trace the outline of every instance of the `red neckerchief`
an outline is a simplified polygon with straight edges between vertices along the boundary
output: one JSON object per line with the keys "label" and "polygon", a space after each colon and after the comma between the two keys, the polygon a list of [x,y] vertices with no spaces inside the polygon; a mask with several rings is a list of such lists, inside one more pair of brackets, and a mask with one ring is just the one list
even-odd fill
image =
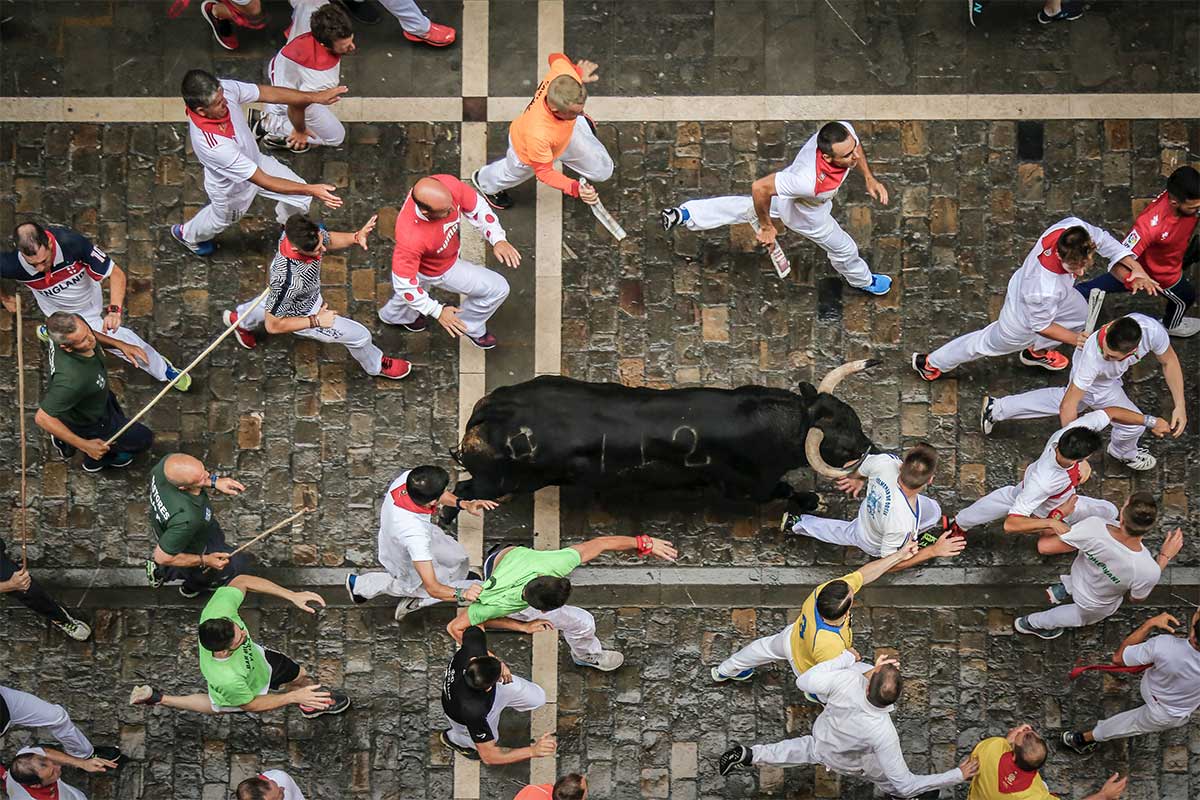
{"label": "red neckerchief", "polygon": [[819,194],[839,187],[850,167],[839,167],[823,157],[823,153],[817,148],[816,153],[815,173],[816,177],[814,194]]}
{"label": "red neckerchief", "polygon": [[1066,229],[1055,230],[1040,241],[1041,251],[1038,256],[1038,260],[1044,268],[1055,274],[1066,274],[1067,272],[1060,257],[1057,252],[1057,243]]}
{"label": "red neckerchief", "polygon": [[280,254],[290,259],[306,263],[315,263],[321,259],[311,257],[311,255],[300,252],[284,235],[280,240],[279,249]]}
{"label": "red neckerchief", "polygon": [[1006,752],[1000,758],[998,768],[998,788],[1002,794],[1008,794],[1020,792],[1027,790],[1038,776],[1037,771],[1027,771],[1019,767],[1015,762],[1014,752]]}
{"label": "red neckerchief", "polygon": [[1076,462],[1066,470],[1072,487],[1075,487],[1079,485],[1081,479],[1080,468],[1080,462]]}
{"label": "red neckerchief", "polygon": [[285,45],[281,52],[285,57],[304,67],[315,70],[328,70],[338,65],[340,61],[340,56],[333,52],[316,40],[310,31],[297,37]]}
{"label": "red neckerchief", "polygon": [[1069,679],[1073,680],[1077,679],[1085,673],[1091,671],[1132,674],[1138,674],[1148,669],[1154,665],[1125,666],[1121,666],[1110,664],[1101,664],[1099,665],[1088,665],[1076,667],[1071,670],[1069,674]]}
{"label": "red neckerchief", "polygon": [[[1101,354],[1103,355],[1106,344],[1106,333],[1110,323],[1100,327],[1097,333]],[[1132,357],[1136,355],[1136,349],[1120,359],[1122,361]]]}
{"label": "red neckerchief", "polygon": [[227,108],[226,114],[221,119],[215,119],[199,115],[191,109],[185,107],[186,113],[191,121],[204,132],[231,139],[236,140],[234,127],[231,121],[230,113]]}
{"label": "red neckerchief", "polygon": [[393,501],[397,507],[410,512],[432,516],[438,510],[436,502],[432,507],[418,505],[411,497],[408,493],[406,483],[395,489],[390,493]]}

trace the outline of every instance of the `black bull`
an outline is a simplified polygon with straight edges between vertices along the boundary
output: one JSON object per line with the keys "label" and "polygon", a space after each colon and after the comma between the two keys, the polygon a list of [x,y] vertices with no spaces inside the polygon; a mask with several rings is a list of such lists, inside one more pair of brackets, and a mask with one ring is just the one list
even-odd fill
{"label": "black bull", "polygon": [[781,479],[788,471],[806,465],[831,478],[843,473],[834,468],[858,460],[873,448],[854,409],[831,394],[839,379],[876,362],[856,362],[833,371],[818,389],[803,381],[795,391],[749,385],[734,389],[698,388],[658,390],[548,376],[494,390],[475,405],[456,458],[472,477],[459,483],[455,491],[462,499],[495,499],[518,493],[529,493],[549,485],[577,485],[595,489],[639,493],[713,487],[731,499],[758,502],[786,498],[804,509],[816,508],[817,496],[799,491]]}

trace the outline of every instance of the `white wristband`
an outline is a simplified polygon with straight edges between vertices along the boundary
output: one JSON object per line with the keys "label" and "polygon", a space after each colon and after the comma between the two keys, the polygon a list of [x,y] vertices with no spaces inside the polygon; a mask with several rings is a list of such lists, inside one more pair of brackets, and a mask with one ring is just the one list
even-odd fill
{"label": "white wristband", "polygon": [[1151,429],[1155,427],[1159,419],[1153,415],[1146,414],[1144,418],[1144,427]]}

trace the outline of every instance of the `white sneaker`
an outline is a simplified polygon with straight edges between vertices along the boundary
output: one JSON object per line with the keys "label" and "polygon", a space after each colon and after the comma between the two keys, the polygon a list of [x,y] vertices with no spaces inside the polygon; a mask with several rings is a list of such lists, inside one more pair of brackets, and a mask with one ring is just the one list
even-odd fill
{"label": "white sneaker", "polygon": [[420,608],[420,598],[409,598],[402,601],[398,604],[394,613],[394,621],[401,622],[406,616]]}
{"label": "white sneaker", "polygon": [[1168,331],[1171,336],[1179,338],[1188,338],[1200,333],[1200,318],[1192,317],[1183,317],[1178,324]]}
{"label": "white sneaker", "polygon": [[1157,459],[1145,448],[1138,448],[1136,455],[1130,459],[1118,459],[1131,469],[1138,471],[1145,471],[1153,469],[1157,463]]}
{"label": "white sneaker", "polygon": [[619,668],[624,663],[624,656],[619,652],[606,650],[602,650],[600,653],[587,655],[581,658],[573,656],[574,663],[581,666],[585,666],[595,668],[602,671],[613,671]]}

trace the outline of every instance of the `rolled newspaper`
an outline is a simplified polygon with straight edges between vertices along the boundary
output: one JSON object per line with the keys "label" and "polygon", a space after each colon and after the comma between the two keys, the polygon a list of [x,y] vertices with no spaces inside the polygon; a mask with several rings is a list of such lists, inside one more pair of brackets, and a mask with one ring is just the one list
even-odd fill
{"label": "rolled newspaper", "polygon": [[[623,240],[627,235],[624,229],[617,221],[607,210],[599,199],[589,206],[593,214],[600,223],[619,241]],[[580,176],[579,180],[580,186],[585,186],[589,185],[588,181],[584,178]]]}
{"label": "rolled newspaper", "polygon": [[[786,278],[790,273],[791,269],[790,262],[777,241],[771,244],[767,249],[769,255],[773,263],[778,276],[781,279]],[[756,234],[762,231],[762,227],[756,217],[751,219],[750,223]]]}

